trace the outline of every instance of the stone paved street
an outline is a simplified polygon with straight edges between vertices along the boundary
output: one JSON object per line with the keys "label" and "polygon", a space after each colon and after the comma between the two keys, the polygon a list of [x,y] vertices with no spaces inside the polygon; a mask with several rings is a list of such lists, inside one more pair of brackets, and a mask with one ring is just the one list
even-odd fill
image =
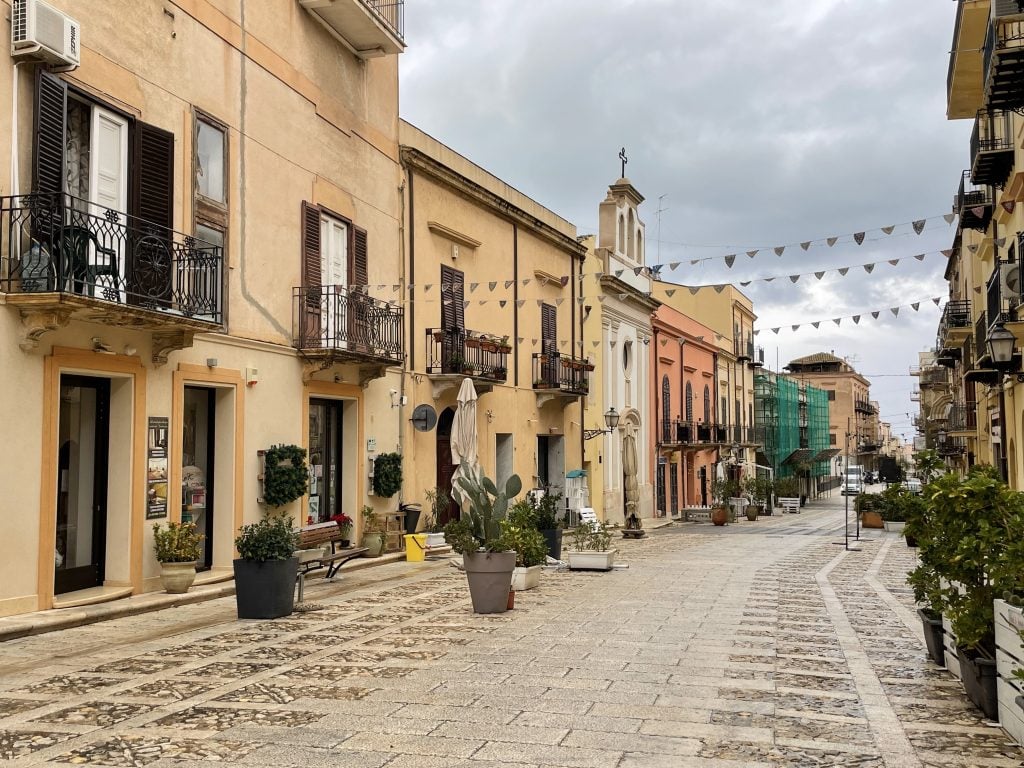
{"label": "stone paved street", "polygon": [[921,631],[903,576],[915,557],[898,536],[870,530],[854,553],[832,543],[842,538],[842,500],[836,497],[805,513],[716,528],[706,524],[676,525],[620,547],[628,568],[606,574],[548,573],[538,590],[517,594],[515,611],[492,618],[472,615],[463,576],[445,563],[394,564],[361,571],[331,585],[314,578],[306,596],[324,608],[276,621],[238,622],[230,598],[0,643],[0,759],[21,766],[50,762],[115,766],[198,766],[214,760],[259,766],[347,766],[399,768],[553,766],[679,768],[690,766],[1021,766],[1024,752],[974,710],[952,678],[926,661]]}

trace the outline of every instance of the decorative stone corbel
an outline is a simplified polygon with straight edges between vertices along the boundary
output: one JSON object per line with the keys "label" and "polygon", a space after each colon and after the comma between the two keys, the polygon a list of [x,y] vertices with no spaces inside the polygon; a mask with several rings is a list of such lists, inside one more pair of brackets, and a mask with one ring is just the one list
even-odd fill
{"label": "decorative stone corbel", "polygon": [[67,310],[21,310],[22,336],[19,345],[23,351],[30,352],[37,348],[40,338],[46,333],[55,331],[66,326],[70,320],[71,312]]}
{"label": "decorative stone corbel", "polygon": [[152,351],[151,358],[155,368],[167,364],[169,353],[193,346],[194,333],[186,331],[171,331],[167,332],[155,332],[152,336]]}
{"label": "decorative stone corbel", "polygon": [[329,358],[317,358],[313,359],[305,359],[302,363],[302,379],[303,383],[308,383],[314,375],[331,367],[334,361]]}

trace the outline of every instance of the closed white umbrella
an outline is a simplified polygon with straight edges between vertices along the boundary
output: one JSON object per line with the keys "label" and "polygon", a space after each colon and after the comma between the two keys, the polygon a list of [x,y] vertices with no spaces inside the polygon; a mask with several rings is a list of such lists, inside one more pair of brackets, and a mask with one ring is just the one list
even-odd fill
{"label": "closed white umbrella", "polygon": [[639,500],[638,467],[638,460],[634,430],[629,430],[623,440],[623,461],[624,483],[626,514],[626,532],[632,531],[634,533],[626,535],[642,535],[642,525],[638,510]]}
{"label": "closed white umbrella", "polygon": [[460,388],[457,400],[457,409],[453,420],[450,445],[453,462],[457,467],[452,479],[453,496],[460,506],[464,506],[464,495],[457,482],[459,478],[465,476],[464,464],[475,478],[479,473],[478,441],[477,430],[477,395],[471,379],[465,378]]}

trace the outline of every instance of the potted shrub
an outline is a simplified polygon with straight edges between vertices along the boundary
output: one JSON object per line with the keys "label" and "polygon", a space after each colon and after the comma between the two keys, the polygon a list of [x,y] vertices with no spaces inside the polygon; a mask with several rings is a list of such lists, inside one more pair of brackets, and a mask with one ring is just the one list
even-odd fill
{"label": "potted shrub", "polygon": [[529,503],[534,515],[534,524],[545,540],[547,548],[547,555],[556,560],[561,560],[563,533],[563,509],[561,504],[562,494],[557,491],[548,491],[536,502],[531,496]]}
{"label": "potted shrub", "polygon": [[738,483],[732,480],[722,479],[715,479],[711,484],[711,492],[714,499],[711,514],[711,522],[717,526],[722,526],[730,521],[730,512],[727,500],[739,493]]}
{"label": "potted shrub", "polygon": [[400,491],[403,479],[402,470],[402,456],[398,453],[380,453],[373,462],[373,487],[374,495],[384,498],[390,498]]}
{"label": "potted shrub", "polygon": [[372,507],[365,505],[361,513],[363,525],[362,546],[369,548],[366,557],[378,557],[383,554],[385,546],[385,538],[384,523]]}
{"label": "potted shrub", "polygon": [[908,574],[907,583],[912,587],[923,629],[929,657],[938,666],[945,667],[945,659],[942,620],[943,603],[938,572],[935,567],[936,552],[933,543],[933,533],[930,523],[930,516],[928,507],[923,505],[920,509],[915,509],[908,517],[906,529],[907,535],[916,535],[921,543],[919,562],[918,566]]}
{"label": "potted shrub", "polygon": [[504,335],[498,343],[498,352],[500,353],[507,354],[511,352],[511,346],[508,335]]}
{"label": "potted shrub", "polygon": [[331,520],[336,523],[343,537],[340,543],[341,547],[348,547],[351,545],[350,538],[353,525],[353,518],[342,512],[331,517]]}
{"label": "potted shrub", "polygon": [[294,553],[298,544],[298,534],[292,529],[292,518],[269,514],[256,523],[243,525],[234,543],[240,558],[233,560],[238,617],[248,619],[269,619],[288,615],[293,612],[298,560]]}
{"label": "potted shrub", "polygon": [[610,548],[611,534],[608,524],[604,522],[597,524],[584,522],[573,529],[572,538],[572,549],[567,552],[566,557],[571,570],[600,570],[607,571],[612,569],[617,549]]}
{"label": "potted shrub", "polygon": [[764,511],[765,505],[769,492],[770,481],[766,477],[754,476],[748,476],[742,483],[743,490],[749,498],[750,503],[746,505],[745,513],[749,521],[756,521],[757,517]]}
{"label": "potted shrub", "polygon": [[153,527],[155,556],[161,567],[161,584],[168,593],[173,594],[186,593],[196,578],[196,563],[202,554],[202,542],[205,537],[197,532],[195,524],[191,522],[179,523],[170,521],[165,531],[158,522]]}
{"label": "potted shrub", "polygon": [[534,526],[535,519],[533,510],[527,501],[521,500],[511,507],[505,520],[501,521],[501,546],[516,553],[515,568],[512,575],[512,591],[522,591],[534,588],[539,584],[541,568],[546,562],[548,549],[546,541]]}
{"label": "potted shrub", "polygon": [[456,552],[463,556],[463,566],[467,576],[474,613],[499,613],[508,610],[512,573],[516,563],[516,552],[506,550],[501,538],[500,522],[505,518],[510,500],[520,493],[522,485],[519,475],[511,475],[503,490],[499,491],[492,480],[486,477],[475,477],[468,466],[464,465],[462,474],[457,481],[466,498],[461,510],[462,518],[445,526],[446,539]]}
{"label": "potted shrub", "polygon": [[439,486],[426,491],[426,497],[429,509],[425,523],[427,534],[426,548],[442,547],[446,545],[444,526],[442,520],[450,505],[450,496],[446,489]]}

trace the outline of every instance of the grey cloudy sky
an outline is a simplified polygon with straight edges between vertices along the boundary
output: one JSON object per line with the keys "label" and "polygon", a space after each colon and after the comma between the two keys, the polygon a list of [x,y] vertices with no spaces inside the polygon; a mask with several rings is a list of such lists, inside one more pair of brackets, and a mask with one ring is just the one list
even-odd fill
{"label": "grey cloudy sky", "polygon": [[[647,199],[642,209],[648,236],[647,262],[683,262],[671,279],[692,285],[779,275],[784,279],[753,283],[744,289],[755,302],[761,344],[771,365],[820,350],[853,357],[854,365],[871,379],[873,396],[897,432],[912,436],[909,366],[917,364],[916,351],[933,346],[939,309],[927,299],[946,295],[943,256],[911,257],[950,248],[955,230],[937,217],[918,236],[905,224],[886,237],[878,228],[948,213],[967,158],[971,123],[945,120],[945,83],[956,3],[931,0],[701,0],[409,0],[406,6],[406,53],[400,58],[402,116],[576,225],[581,234],[596,230],[598,204],[619,173],[618,149],[628,148],[628,177]],[[790,247],[778,258],[770,247],[866,231],[864,245],[843,237],[835,246]],[[870,276],[862,267],[792,283],[786,276],[878,261]],[[895,318],[887,308],[925,299],[918,313],[906,307]],[[789,330],[791,325],[823,319],[820,329]],[[860,314],[866,319],[834,325],[829,318]],[[732,270],[719,257],[739,252]],[[751,260],[743,252],[754,248],[766,249]],[[663,194],[660,236],[656,212]],[[693,267],[690,260],[717,257]],[[877,321],[868,312],[885,309]]]}

